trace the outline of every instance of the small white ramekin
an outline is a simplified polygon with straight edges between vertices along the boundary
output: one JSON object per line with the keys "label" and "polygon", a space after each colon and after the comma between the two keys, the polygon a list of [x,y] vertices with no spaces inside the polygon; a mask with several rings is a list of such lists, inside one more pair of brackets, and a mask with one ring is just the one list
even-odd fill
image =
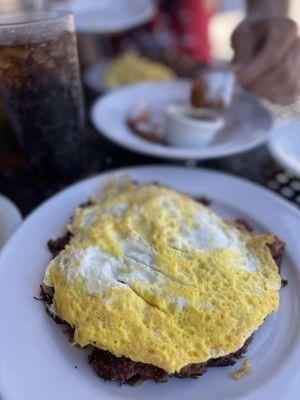
{"label": "small white ramekin", "polygon": [[[168,105],[165,110],[166,124],[166,129],[165,140],[167,144],[176,147],[203,147],[208,145],[215,137],[218,132],[224,125],[224,119],[217,111],[209,109],[195,109],[188,105]],[[205,116],[210,117],[206,120]]]}

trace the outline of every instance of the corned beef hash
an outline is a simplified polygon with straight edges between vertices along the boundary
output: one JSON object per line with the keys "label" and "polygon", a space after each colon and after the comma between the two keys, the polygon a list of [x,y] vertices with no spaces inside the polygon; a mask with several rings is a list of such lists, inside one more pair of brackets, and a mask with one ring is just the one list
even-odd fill
{"label": "corned beef hash", "polygon": [[245,353],[254,333],[264,322],[265,318],[279,309],[279,293],[282,283],[279,268],[285,244],[272,234],[254,234],[245,223],[225,221],[203,204],[183,193],[154,183],[139,184],[128,179],[122,179],[108,183],[101,193],[101,197],[77,208],[71,221],[67,227],[68,233],[64,237],[48,243],[54,257],[47,266],[42,292],[48,311],[56,321],[67,325],[73,343],[81,347],[92,346],[89,362],[101,378],[132,384],[148,379],[158,382],[166,381],[170,375],[181,378],[201,376],[209,367],[231,365]]}

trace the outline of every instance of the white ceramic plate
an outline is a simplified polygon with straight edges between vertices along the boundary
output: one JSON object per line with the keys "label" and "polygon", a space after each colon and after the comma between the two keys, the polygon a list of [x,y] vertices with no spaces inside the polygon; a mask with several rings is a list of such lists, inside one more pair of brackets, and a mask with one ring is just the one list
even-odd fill
{"label": "white ceramic plate", "polygon": [[[55,399],[74,400],[124,400],[200,400],[232,400],[236,399],[253,400],[294,400],[298,398],[300,387],[300,313],[299,309],[300,297],[299,285],[300,273],[299,259],[300,215],[295,208],[274,194],[251,183],[222,173],[201,169],[156,166],[152,167],[140,167],[112,172],[88,179],[70,187],[49,200],[31,214],[3,250],[0,259],[0,312],[1,318],[0,341],[0,400],[51,400]],[[205,375],[197,380],[183,379],[172,379],[166,384],[145,383],[136,387],[119,387],[116,383],[106,382],[97,377],[88,364],[86,352],[70,346],[62,328],[47,315],[41,302],[34,300],[33,296],[38,294],[46,265],[50,258],[46,245],[49,238],[55,238],[64,233],[64,226],[78,204],[87,200],[88,196],[99,191],[108,178],[126,173],[139,181],[158,181],[195,195],[204,194],[214,200],[213,208],[227,219],[245,218],[259,231],[271,231],[287,241],[288,246],[282,271],[289,284],[282,290],[280,311],[269,318],[257,333],[248,351],[253,368],[253,373],[239,381],[233,381],[228,374],[240,366],[210,369]]]}
{"label": "white ceramic plate", "polygon": [[272,116],[256,97],[238,88],[232,103],[225,113],[226,124],[209,146],[202,148],[179,148],[153,143],[140,137],[131,131],[126,122],[131,109],[141,103],[157,114],[162,113],[168,104],[187,102],[189,101],[191,85],[190,81],[178,80],[176,81],[141,83],[114,90],[96,101],[91,111],[91,118],[97,130],[109,139],[123,147],[138,153],[169,159],[205,159],[223,157],[249,150],[265,142],[268,138],[272,123]]}
{"label": "white ceramic plate", "polygon": [[22,221],[22,216],[17,208],[9,199],[4,196],[0,194],[0,249],[14,232],[18,228]]}
{"label": "white ceramic plate", "polygon": [[[115,87],[107,86],[104,80],[104,77],[106,72],[113,60],[109,58],[103,58],[102,60],[92,65],[85,70],[83,74],[83,80],[88,88],[96,93],[102,94],[108,91],[115,89]],[[121,87],[126,85],[120,85]]]}
{"label": "white ceramic plate", "polygon": [[106,86],[104,80],[104,75],[111,61],[108,59],[104,59],[99,62],[89,67],[84,71],[83,76],[83,80],[84,82],[90,90],[92,90],[97,93],[102,93],[111,90],[112,88]]}
{"label": "white ceramic plate", "polygon": [[272,155],[275,159],[281,166],[300,178],[300,120],[298,119],[290,122],[276,129],[271,136],[268,147]]}
{"label": "white ceramic plate", "polygon": [[51,7],[56,10],[71,10],[75,13],[76,27],[77,31],[85,33],[97,33],[106,34],[115,33],[136,27],[150,20],[153,16],[155,12],[155,7],[152,0],[77,0],[59,1],[55,0]]}

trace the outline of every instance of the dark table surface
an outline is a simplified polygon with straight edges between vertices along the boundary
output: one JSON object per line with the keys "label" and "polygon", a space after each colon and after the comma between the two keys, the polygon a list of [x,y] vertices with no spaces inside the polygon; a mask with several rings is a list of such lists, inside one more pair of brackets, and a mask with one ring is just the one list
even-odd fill
{"label": "dark table surface", "polygon": [[[300,182],[290,174],[280,168],[272,159],[264,145],[251,151],[239,155],[216,160],[212,160],[203,162],[198,162],[192,166],[208,168],[227,172],[251,180],[279,193],[279,194],[295,204],[300,205]],[[0,174],[0,192],[13,200],[25,216],[45,200],[69,184],[78,179],[78,177],[63,183],[61,182],[50,181],[33,175],[24,162],[19,168],[3,170]],[[88,145],[87,167],[82,177],[90,176],[113,169],[131,166],[158,164],[190,165],[188,163],[180,162],[170,162],[163,160],[144,156],[127,151],[109,142],[97,134],[92,128],[88,128]]]}
{"label": "dark table surface", "polygon": [[[38,177],[31,173],[25,162],[19,162],[20,153],[9,155],[8,160],[2,168],[0,163],[0,192],[12,200],[20,209],[24,217],[45,200],[68,185],[79,179],[101,173],[108,170],[133,166],[156,164],[191,165],[187,162],[168,161],[132,153],[110,142],[96,132],[88,122],[86,131],[87,145],[87,153],[85,170],[81,177],[74,177],[70,180],[65,182],[51,181]],[[281,169],[272,159],[266,147],[262,146],[251,151],[234,156],[215,160],[196,162],[193,166],[209,168],[226,172],[248,179],[277,192],[288,200],[300,207],[300,181],[289,173]],[[10,149],[15,149],[13,134],[8,124],[0,125],[0,157],[0,161],[4,159],[3,153],[6,157]],[[87,103],[91,104],[95,97],[93,93],[87,92]]]}

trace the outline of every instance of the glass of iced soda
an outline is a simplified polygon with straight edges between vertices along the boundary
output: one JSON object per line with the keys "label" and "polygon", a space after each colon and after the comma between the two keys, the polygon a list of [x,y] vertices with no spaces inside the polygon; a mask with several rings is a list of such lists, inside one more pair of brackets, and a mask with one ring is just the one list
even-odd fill
{"label": "glass of iced soda", "polygon": [[27,157],[29,165],[40,174],[56,178],[69,178],[80,174],[84,160],[85,139],[84,128],[84,110],[74,20],[72,13],[42,11],[0,15],[0,93],[21,147]]}

